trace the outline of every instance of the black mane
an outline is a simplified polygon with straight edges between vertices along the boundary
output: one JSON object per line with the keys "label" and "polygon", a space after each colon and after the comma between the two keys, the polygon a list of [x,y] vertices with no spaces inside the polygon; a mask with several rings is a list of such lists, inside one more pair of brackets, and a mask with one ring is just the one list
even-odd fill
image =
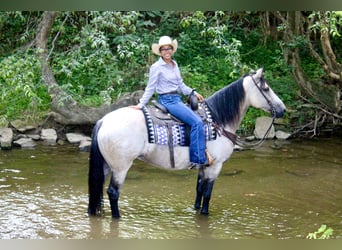
{"label": "black mane", "polygon": [[205,101],[209,108],[212,113],[213,119],[220,125],[225,125],[232,122],[235,123],[239,119],[240,111],[240,105],[243,100],[245,96],[245,92],[243,86],[243,81],[244,77],[241,78],[220,90],[216,92],[211,96],[206,99]]}

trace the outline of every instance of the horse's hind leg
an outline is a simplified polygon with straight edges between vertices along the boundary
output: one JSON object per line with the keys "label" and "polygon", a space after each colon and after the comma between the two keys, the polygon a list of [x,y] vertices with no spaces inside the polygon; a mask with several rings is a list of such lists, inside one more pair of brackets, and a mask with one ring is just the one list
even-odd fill
{"label": "horse's hind leg", "polygon": [[119,208],[118,206],[118,202],[120,194],[120,185],[116,183],[115,182],[113,176],[114,175],[112,175],[109,186],[108,185],[107,193],[109,198],[111,209],[112,217],[115,218],[120,218]]}

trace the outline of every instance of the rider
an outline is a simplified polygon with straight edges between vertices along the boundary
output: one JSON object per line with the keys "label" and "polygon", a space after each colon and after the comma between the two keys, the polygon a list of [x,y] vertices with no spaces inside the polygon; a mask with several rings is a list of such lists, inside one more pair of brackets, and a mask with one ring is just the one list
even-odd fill
{"label": "rider", "polygon": [[164,106],[168,111],[171,114],[186,124],[191,127],[190,134],[190,168],[199,168],[212,165],[213,159],[207,151],[206,149],[205,132],[203,123],[200,117],[195,114],[190,108],[183,103],[180,94],[187,95],[194,94],[201,103],[204,99],[204,97],[189,87],[183,82],[177,62],[171,57],[177,51],[178,44],[176,38],[172,41],[169,36],[161,36],[157,45],[157,43],[152,44],[152,52],[161,57],[150,67],[149,80],[142,97],[137,105],[131,107],[136,109],[140,109],[147,104],[152,96],[156,92],[158,95],[158,102]]}

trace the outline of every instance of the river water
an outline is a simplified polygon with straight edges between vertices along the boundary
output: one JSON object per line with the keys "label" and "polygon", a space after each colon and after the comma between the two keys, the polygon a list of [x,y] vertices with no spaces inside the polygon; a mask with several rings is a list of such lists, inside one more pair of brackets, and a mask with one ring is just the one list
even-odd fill
{"label": "river water", "polygon": [[34,149],[15,149],[8,151],[0,151],[0,239],[137,239],[303,239],[310,233],[315,232],[323,223],[334,229],[332,238],[342,239],[342,160],[340,139],[319,139],[308,140],[268,141],[257,150],[235,152],[231,158],[224,166],[214,186],[209,216],[200,215],[192,207],[194,201],[197,174],[196,170],[168,171],[149,166],[137,160],[131,169],[123,186],[119,204],[122,216],[118,221],[111,218],[107,197],[105,197],[105,215],[101,217],[88,217],[86,213],[88,200],[87,189],[88,153],[80,152],[76,145],[52,146],[39,146]]}

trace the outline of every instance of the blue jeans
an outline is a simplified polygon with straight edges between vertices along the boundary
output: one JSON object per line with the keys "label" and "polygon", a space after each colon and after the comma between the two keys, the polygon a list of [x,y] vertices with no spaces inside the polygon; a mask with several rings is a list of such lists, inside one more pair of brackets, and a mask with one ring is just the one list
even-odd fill
{"label": "blue jeans", "polygon": [[205,153],[206,146],[204,125],[200,117],[195,114],[192,110],[183,103],[180,95],[174,94],[168,94],[164,95],[158,95],[158,102],[164,106],[169,112],[171,114],[183,122],[187,125],[191,127],[190,134],[190,144],[189,148],[190,152],[190,162],[194,163],[203,164],[205,163],[207,159]]}

